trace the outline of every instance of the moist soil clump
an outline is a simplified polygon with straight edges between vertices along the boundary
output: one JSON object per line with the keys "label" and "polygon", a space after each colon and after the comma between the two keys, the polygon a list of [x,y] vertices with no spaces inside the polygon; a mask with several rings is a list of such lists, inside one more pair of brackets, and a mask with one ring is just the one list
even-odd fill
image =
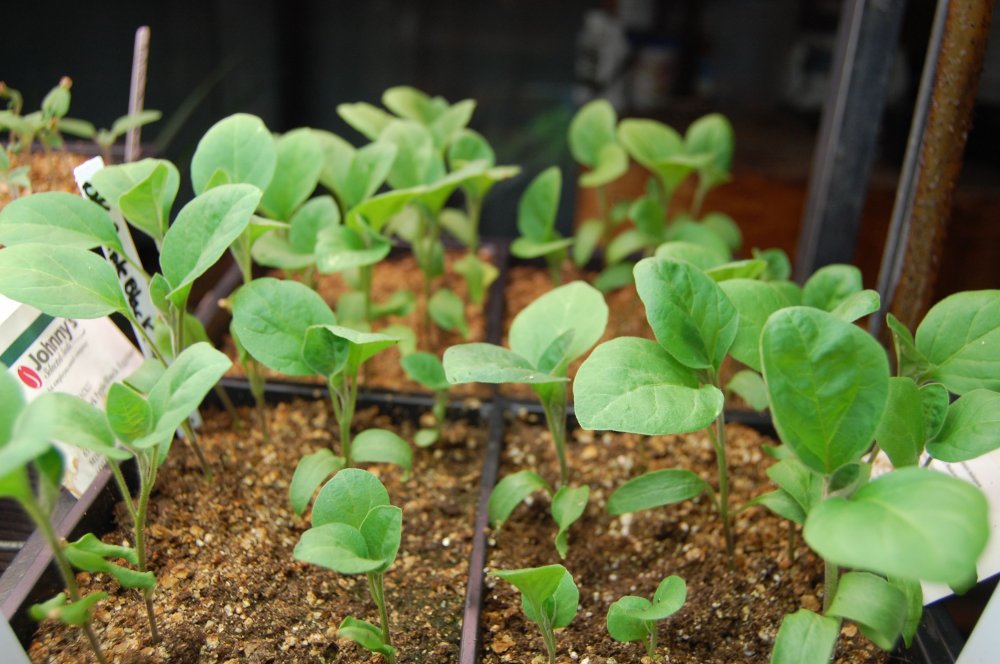
{"label": "moist soil clump", "polygon": [[[625,481],[648,471],[664,468],[690,468],[716,487],[716,463],[712,446],[705,431],[683,436],[644,436],[575,430],[569,445],[572,486],[589,485],[592,493],[584,516],[571,526],[568,557],[560,560],[553,543],[557,528],[549,514],[549,499],[537,493],[530,505],[520,505],[498,532],[492,532],[488,569],[516,569],[562,562],[572,575],[580,591],[580,610],[567,628],[557,631],[558,662],[600,664],[647,661],[642,643],[616,643],[606,631],[606,614],[611,604],[625,594],[651,598],[658,584],[669,575],[679,575],[688,583],[687,601],[680,611],[659,624],[658,655],[675,664],[767,663],[783,616],[802,607],[819,612],[823,599],[823,572],[821,561],[806,548],[798,528],[758,506],[736,514],[734,525],[735,554],[730,566],[717,513],[707,497],[619,517],[609,516],[605,509],[609,496]],[[545,652],[538,628],[522,615],[519,591],[497,577],[487,577],[482,620],[482,664],[527,663]],[[761,446],[774,443],[751,429],[731,423],[727,431],[733,512],[760,493],[773,489],[765,472],[771,461]],[[538,415],[523,415],[509,423],[500,477],[525,468],[537,469],[551,483],[557,479],[557,466],[550,437]],[[844,623],[835,660],[841,664],[855,664],[888,661],[888,656],[861,635],[854,623]],[[789,536],[794,550],[789,557]]]}
{"label": "moist soil clump", "polygon": [[[94,626],[106,655],[113,661],[136,663],[233,662],[372,662],[372,655],[349,641],[337,641],[336,628],[347,614],[378,624],[378,612],[369,597],[365,575],[349,576],[293,560],[292,551],[309,520],[295,516],[288,503],[288,485],[299,457],[331,444],[336,426],[325,401],[298,401],[269,408],[272,440],[265,442],[258,431],[234,431],[226,414],[208,413],[201,442],[216,474],[210,483],[203,478],[193,454],[179,441],[162,469],[151,505],[148,530],[150,565],[158,577],[155,604],[162,642],[151,646],[144,606],[138,592],[124,590],[103,575],[77,574],[83,592],[107,591],[111,596],[96,606]],[[394,466],[367,466],[386,484],[392,504],[403,508],[403,538],[397,559],[385,576],[391,635],[401,663],[457,662],[474,515],[486,432],[482,425],[450,420],[434,447],[415,450],[412,478],[402,481],[402,471]],[[92,661],[83,631],[46,620],[40,627],[29,653],[33,661],[60,663]],[[417,424],[406,420],[397,426],[390,416],[369,408],[358,411],[356,430],[372,427],[390,428],[411,441]],[[126,513],[119,509],[119,527],[102,537],[106,542],[132,544]],[[241,409],[244,423],[253,421],[248,409]]]}

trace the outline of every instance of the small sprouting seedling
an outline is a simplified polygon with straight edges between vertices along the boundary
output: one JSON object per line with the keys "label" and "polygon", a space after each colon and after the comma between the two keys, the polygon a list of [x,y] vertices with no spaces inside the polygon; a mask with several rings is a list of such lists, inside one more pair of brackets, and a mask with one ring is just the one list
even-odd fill
{"label": "small sprouting seedling", "polygon": [[521,593],[521,605],[525,616],[539,627],[546,649],[549,664],[555,664],[556,648],[556,638],[554,630],[566,627],[576,615],[579,601],[579,591],[570,573],[560,564],[539,567],[511,570],[496,570],[489,573],[507,581],[516,587]]}
{"label": "small sprouting seedling", "polygon": [[0,149],[0,181],[5,187],[11,199],[16,199],[25,194],[30,193],[31,189],[31,184],[29,175],[30,167],[26,165],[11,168],[11,162],[10,157],[6,151]]}
{"label": "small sprouting seedling", "polygon": [[610,606],[607,616],[607,628],[609,633],[616,641],[625,642],[641,641],[645,645],[647,656],[651,659],[656,659],[658,622],[669,617],[681,609],[686,599],[687,591],[686,584],[682,578],[672,575],[663,580],[656,589],[652,602],[645,598],[631,595],[622,597]]}
{"label": "small sprouting seedling", "polygon": [[[333,472],[337,467],[350,466],[356,462],[388,462],[401,466],[408,472],[412,467],[412,451],[408,443],[388,430],[372,429],[362,432],[352,439],[351,429],[357,400],[359,375],[362,365],[374,355],[397,343],[398,339],[383,334],[364,332],[338,325],[335,314],[318,293],[300,283],[264,277],[242,286],[232,300],[233,317],[232,329],[248,352],[264,366],[291,376],[321,376],[326,380],[339,431],[342,457],[334,460],[332,454],[322,454],[322,464]],[[296,511],[302,512],[309,497],[328,473],[321,475],[304,468],[319,461],[319,457],[310,455],[302,459],[292,483],[292,495],[305,496],[305,502],[297,503]]]}
{"label": "small sprouting seedling", "polygon": [[545,490],[552,498],[552,513],[560,527],[556,542],[561,555],[566,553],[566,528],[581,516],[589,496],[589,487],[570,487],[566,442],[567,371],[570,364],[588,351],[603,333],[607,323],[608,309],[601,293],[584,282],[574,282],[552,290],[535,300],[515,317],[510,330],[510,349],[486,343],[461,344],[445,350],[443,363],[449,382],[528,383],[541,401],[560,466],[558,490],[554,492],[537,471],[525,470],[507,477],[498,483],[490,497],[490,515],[492,523],[499,524],[506,520],[515,507],[534,491]]}
{"label": "small sprouting seedling", "polygon": [[20,93],[0,82],[0,97],[8,100],[7,109],[0,112],[0,128],[9,131],[10,137],[7,147],[8,153],[20,153],[27,154],[35,141],[39,141],[45,150],[62,147],[61,130],[74,134],[78,128],[86,129],[89,123],[65,117],[70,108],[72,80],[64,75],[55,87],[50,90],[43,99],[40,109],[23,115],[23,98]]}
{"label": "small sprouting seedling", "polygon": [[448,382],[442,362],[434,354],[423,352],[414,352],[404,355],[401,359],[401,365],[404,371],[409,377],[434,393],[434,401],[431,414],[434,420],[434,426],[420,429],[415,435],[414,442],[418,447],[427,447],[433,444],[439,439],[443,427],[448,400],[448,390],[451,384]]}
{"label": "small sprouting seedling", "polygon": [[541,257],[545,258],[553,284],[559,284],[561,279],[560,271],[562,264],[567,259],[567,248],[573,244],[573,238],[563,238],[556,229],[556,215],[560,198],[562,177],[559,168],[553,166],[540,173],[529,185],[519,201],[518,208],[517,227],[520,235],[510,244],[510,250],[513,255],[522,258],[529,259]]}
{"label": "small sprouting seedling", "polygon": [[[1000,440],[992,415],[1000,402],[992,367],[1000,355],[1000,291],[955,294],[932,309],[918,329],[917,342],[892,319],[903,371],[911,374],[890,378],[888,361],[880,344],[856,325],[814,307],[789,307],[769,316],[760,338],[760,356],[774,422],[787,454],[770,475],[780,488],[763,504],[803,525],[803,539],[825,562],[824,615],[802,610],[785,618],[775,643],[772,662],[828,662],[835,646],[841,619],[852,619],[880,648],[891,649],[900,636],[909,644],[923,611],[919,581],[943,582],[957,589],[968,588],[976,579],[976,562],[988,538],[987,505],[978,488],[948,475],[914,465],[925,452],[943,460],[967,460],[998,447]],[[871,480],[871,461],[878,443],[899,468]],[[950,390],[964,393],[949,405]],[[920,370],[912,359],[922,356],[926,362]]]}
{"label": "small sprouting seedling", "polygon": [[303,533],[293,553],[296,559],[321,566],[342,574],[363,574],[367,576],[370,595],[378,610],[380,626],[348,616],[340,624],[338,636],[350,639],[373,653],[381,654],[389,664],[394,664],[396,650],[392,645],[383,582],[384,575],[395,560],[401,542],[402,510],[390,504],[388,492],[376,477],[364,470],[348,468],[337,473],[320,491],[316,498],[311,515],[312,527]]}

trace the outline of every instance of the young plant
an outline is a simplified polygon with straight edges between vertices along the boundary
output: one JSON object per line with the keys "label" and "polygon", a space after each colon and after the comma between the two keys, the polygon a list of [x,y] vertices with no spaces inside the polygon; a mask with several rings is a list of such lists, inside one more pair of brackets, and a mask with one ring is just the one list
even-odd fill
{"label": "young plant", "polygon": [[647,656],[652,660],[658,659],[656,654],[658,622],[669,617],[681,609],[686,599],[687,591],[686,584],[682,578],[672,575],[663,580],[655,591],[652,602],[645,598],[631,595],[620,598],[610,606],[607,616],[607,630],[615,641],[626,642],[641,641],[645,645]]}
{"label": "young plant", "polygon": [[[51,519],[60,491],[64,472],[63,456],[51,441],[65,439],[67,434],[90,449],[110,456],[127,454],[114,448],[114,440],[99,411],[89,404],[78,400],[85,420],[101,424],[99,436],[90,438],[78,434],[80,424],[64,404],[62,393],[46,393],[26,405],[20,385],[0,364],[0,400],[4,405],[0,418],[0,497],[13,499],[24,509],[51,550],[56,568],[66,589],[47,601],[30,608],[29,613],[35,619],[56,618],[64,624],[81,627],[98,662],[107,663],[91,623],[94,605],[108,596],[104,592],[82,595],[73,570],[72,558],[84,568],[102,567],[101,571],[113,574],[124,587],[151,587],[155,582],[151,573],[140,575],[108,561],[120,557],[135,563],[135,551],[101,544],[91,534],[69,545],[56,532]],[[33,484],[31,474],[37,479]]]}
{"label": "young plant", "polygon": [[510,251],[515,256],[526,259],[544,257],[548,267],[553,284],[558,285],[561,280],[560,268],[567,257],[567,248],[573,244],[573,238],[563,238],[555,228],[557,211],[561,192],[562,180],[560,169],[553,166],[540,173],[529,185],[519,201],[518,208],[517,226],[520,235],[510,244]]}
{"label": "young plant", "polygon": [[404,355],[401,359],[401,365],[405,373],[413,380],[434,393],[434,401],[431,414],[434,423],[433,427],[423,427],[415,435],[414,442],[419,447],[427,447],[435,443],[440,437],[444,422],[448,403],[448,390],[450,386],[442,362],[435,355],[424,352],[414,352]]}
{"label": "young plant", "polygon": [[392,645],[383,581],[384,575],[394,562],[400,545],[402,524],[402,510],[390,504],[388,492],[376,477],[364,470],[348,468],[339,472],[323,486],[316,498],[311,515],[312,527],[303,533],[293,552],[295,559],[327,568],[342,574],[366,574],[370,595],[378,610],[380,626],[348,616],[343,619],[338,630],[338,636],[352,640],[371,652],[382,655],[389,664],[395,664],[396,649]]}
{"label": "young plant", "polygon": [[55,87],[50,90],[43,99],[40,109],[23,115],[23,97],[20,92],[10,88],[0,81],[0,97],[8,100],[6,110],[0,111],[0,129],[8,130],[10,137],[7,146],[8,154],[17,153],[28,154],[36,141],[40,143],[45,150],[60,148],[63,143],[60,130],[75,133],[75,128],[86,127],[89,123],[65,117],[69,110],[71,95],[72,79],[64,76]]}
{"label": "young plant", "polygon": [[[232,329],[248,352],[266,367],[291,376],[321,376],[326,380],[340,437],[341,457],[335,457],[331,451],[304,457],[291,485],[297,512],[302,512],[315,489],[330,473],[356,462],[388,462],[401,466],[408,472],[412,467],[412,450],[406,442],[390,431],[370,428],[352,439],[351,429],[357,400],[359,375],[362,365],[374,355],[397,343],[398,339],[383,334],[364,332],[338,325],[335,314],[317,293],[301,283],[264,277],[257,279],[242,287],[232,299],[233,318]],[[322,474],[310,467],[326,469]]]}
{"label": "young plant", "polygon": [[539,567],[511,570],[496,570],[489,573],[507,581],[516,587],[521,593],[521,606],[525,616],[539,627],[545,646],[549,664],[554,664],[556,655],[556,639],[554,630],[566,627],[576,615],[579,599],[579,591],[570,573],[560,564]]}
{"label": "young plant", "polygon": [[[760,355],[775,426],[784,444],[785,457],[771,476],[779,486],[769,507],[803,524],[804,540],[825,562],[824,616],[803,609],[786,617],[775,643],[772,662],[829,662],[843,619],[852,619],[880,648],[891,649],[900,636],[909,644],[923,610],[920,580],[944,583],[961,590],[976,580],[976,562],[988,538],[987,503],[977,487],[942,473],[914,465],[925,452],[943,460],[968,460],[1000,446],[993,413],[1000,400],[992,367],[1000,353],[1000,291],[957,294],[938,304],[919,326],[916,342],[898,322],[890,322],[896,334],[901,370],[914,375],[890,378],[887,357],[878,342],[860,328],[830,313],[808,307],[788,307],[770,316],[760,337]],[[871,480],[873,441],[882,446],[898,468]],[[964,394],[949,405],[949,390]]]}
{"label": "young plant", "polygon": [[566,531],[571,523],[581,516],[589,496],[589,487],[569,487],[569,466],[566,449],[567,370],[570,364],[587,352],[602,335],[607,324],[608,308],[601,293],[584,282],[574,282],[555,289],[538,298],[515,317],[510,330],[510,349],[485,343],[462,344],[445,350],[443,362],[448,382],[527,383],[538,396],[542,404],[560,466],[559,482],[555,492],[536,470],[524,470],[504,478],[494,489],[489,502],[490,520],[496,524],[504,522],[516,506],[534,491],[545,490],[552,498],[552,513],[560,528],[555,544],[561,555],[566,553]]}

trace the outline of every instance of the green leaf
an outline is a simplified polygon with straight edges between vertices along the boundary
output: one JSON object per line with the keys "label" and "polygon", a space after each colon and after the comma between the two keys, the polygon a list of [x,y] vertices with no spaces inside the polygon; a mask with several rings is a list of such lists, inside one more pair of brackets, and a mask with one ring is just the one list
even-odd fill
{"label": "green leaf", "polygon": [[607,293],[634,283],[634,278],[633,274],[634,264],[629,262],[624,262],[609,266],[602,270],[594,280],[594,287],[603,293]]}
{"label": "green leaf", "polygon": [[584,266],[590,261],[598,244],[603,236],[604,230],[604,222],[599,219],[587,219],[578,226],[575,233],[572,254],[573,262],[578,266]]}
{"label": "green leaf", "polygon": [[931,440],[938,435],[945,421],[950,403],[950,396],[946,388],[938,383],[930,383],[920,387],[921,404],[925,428],[925,440]]}
{"label": "green leaf", "polygon": [[402,510],[398,507],[391,505],[381,505],[371,509],[360,528],[361,533],[364,537],[368,548],[369,556],[380,559],[383,563],[376,571],[381,573],[386,571],[391,566],[395,559],[401,542],[402,518]]}
{"label": "green leaf", "polygon": [[317,565],[344,574],[358,574],[374,572],[380,569],[384,563],[382,559],[369,556],[366,540],[358,528],[343,522],[335,522],[313,527],[305,531],[294,548],[293,555],[295,559]]}
{"label": "green leaf", "polygon": [[929,469],[910,467],[889,472],[862,487],[850,498],[830,498],[817,505],[810,513],[803,532],[806,542],[822,557],[841,566],[867,570],[886,575],[959,585],[966,581],[985,545],[988,536],[987,503],[980,490],[968,483]]}
{"label": "green leaf", "polygon": [[437,118],[447,107],[447,103],[439,97],[433,99],[423,92],[410,86],[394,86],[386,90],[382,96],[382,102],[387,108],[398,116],[424,124],[428,124]]}
{"label": "green leaf", "polygon": [[382,333],[378,333],[361,331],[344,326],[334,325],[324,325],[316,327],[317,331],[322,330],[326,333],[346,341],[349,345],[349,351],[346,371],[352,374],[357,371],[362,364],[375,355],[399,342],[396,338]]}
{"label": "green leaf", "polygon": [[499,275],[499,269],[491,263],[480,259],[474,253],[469,253],[453,263],[453,269],[465,279],[470,303],[482,306],[489,288]]}
{"label": "green leaf", "polygon": [[[927,451],[936,459],[952,463],[970,460],[988,453],[1000,447],[1000,393],[985,389],[974,389],[964,394],[949,406],[943,425],[937,435],[927,446]],[[920,417],[920,411],[916,412],[915,417]],[[920,405],[919,398],[917,404],[918,409]]]}
{"label": "green leaf", "polygon": [[647,318],[658,342],[680,363],[694,369],[718,369],[736,337],[739,326],[739,315],[725,294],[712,279],[690,265],[649,258],[641,261],[635,267],[636,287],[645,306]]}
{"label": "green leaf", "polygon": [[503,477],[494,487],[488,501],[488,511],[490,523],[499,528],[509,517],[512,512],[523,500],[536,491],[544,491],[551,494],[551,488],[539,474],[529,470],[523,470]]}
{"label": "green leaf", "polygon": [[621,146],[615,143],[608,143],[600,149],[596,162],[592,170],[582,173],[578,179],[579,186],[591,188],[604,186],[618,179],[627,172],[629,164],[628,154]]}
{"label": "green leaf", "polygon": [[342,523],[359,529],[370,511],[376,507],[390,504],[388,492],[375,476],[364,470],[352,468],[345,468],[337,473],[321,490],[314,503],[312,515],[313,526],[321,526],[325,524]]}
{"label": "green leaf", "polygon": [[456,170],[473,161],[483,161],[492,168],[496,163],[495,154],[492,148],[484,137],[476,131],[467,128],[462,130],[453,138],[448,147],[448,160],[451,170]]}
{"label": "green leaf", "polygon": [[25,244],[3,248],[0,252],[0,293],[16,301],[30,305],[52,316],[89,319],[102,317],[112,313],[132,314],[122,290],[115,269],[104,259],[93,253],[77,248],[39,244]]}
{"label": "green leaf", "polygon": [[151,237],[159,245],[167,232],[170,221],[170,211],[179,189],[180,175],[175,166],[167,161],[155,160],[154,168],[149,175],[123,194],[118,200],[118,206],[129,223]]}
{"label": "green leaf", "polygon": [[417,352],[407,355],[401,359],[400,363],[407,376],[430,390],[447,390],[450,386],[442,362],[435,354],[424,352]]}
{"label": "green leaf", "polygon": [[110,133],[115,140],[124,135],[131,129],[143,126],[158,121],[162,116],[162,112],[155,110],[143,110],[120,117],[114,120]]}
{"label": "green leaf", "polygon": [[632,337],[621,337],[599,345],[581,366],[574,381],[575,410],[582,427],[593,429],[605,429],[651,435],[696,431],[709,425],[721,411],[724,399],[721,391],[710,385],[701,386],[693,372],[678,362],[655,342]]}
{"label": "green leaf", "polygon": [[337,195],[342,202],[344,209],[350,209],[371,198],[386,179],[397,154],[396,146],[383,140],[365,146],[356,151],[352,148],[333,155],[327,149],[325,171],[329,174],[324,181]]}
{"label": "green leaf", "polygon": [[315,264],[316,258],[312,252],[306,253],[298,253],[292,247],[286,235],[279,230],[272,230],[261,236],[251,247],[251,257],[254,262],[262,266],[292,271],[305,269]]}
{"label": "green leaf", "polygon": [[29,610],[30,617],[38,621],[48,618],[54,618],[67,625],[76,626],[83,626],[90,621],[93,608],[96,603],[108,597],[106,592],[95,592],[84,596],[76,602],[68,602],[65,593],[60,593],[45,603],[33,605]]}
{"label": "green leaf", "polygon": [[775,491],[759,495],[747,503],[746,507],[751,507],[757,505],[762,505],[774,513],[797,524],[802,525],[805,523],[806,515],[802,508],[791,496],[787,491],[780,489]]}
{"label": "green leaf", "polygon": [[761,412],[769,408],[769,398],[766,386],[761,375],[754,371],[748,370],[740,370],[733,375],[726,387],[728,391],[740,397],[755,411]]}
{"label": "green leaf", "polygon": [[350,126],[372,141],[376,140],[387,125],[394,120],[392,115],[370,104],[364,102],[339,104],[336,109],[338,115]]}
{"label": "green leaf", "polygon": [[15,199],[8,203],[0,212],[0,243],[9,246],[31,243],[87,249],[104,246],[123,254],[122,246],[111,218],[102,207],[80,196],[62,192],[43,192]]}
{"label": "green leaf", "polygon": [[852,294],[838,304],[831,312],[835,316],[846,322],[853,322],[865,316],[878,311],[880,307],[880,297],[877,291],[868,289]]}
{"label": "green leaf", "polygon": [[573,333],[572,340],[564,353],[566,365],[588,351],[602,335],[607,324],[608,308],[601,293],[584,282],[577,281],[556,288],[541,296],[519,312],[512,323],[509,335],[511,349],[524,358],[534,367],[540,367],[540,361],[554,340],[569,331]]}
{"label": "green leaf", "polygon": [[850,296],[863,290],[861,271],[855,266],[843,264],[826,265],[816,271],[807,281],[803,288],[803,305],[813,307],[831,312]]}
{"label": "green leaf", "polygon": [[301,283],[270,278],[260,278],[240,288],[232,299],[233,309],[232,327],[242,344],[255,359],[271,369],[293,376],[306,376],[314,374],[313,368],[303,361],[301,352],[307,329],[313,325],[334,324],[336,319],[326,302],[314,291]]}
{"label": "green leaf", "polygon": [[646,473],[625,483],[616,490],[608,500],[607,507],[609,514],[616,515],[664,506],[691,499],[710,489],[709,485],[695,473],[682,469],[663,469]]}
{"label": "green leaf", "polygon": [[615,128],[618,120],[613,106],[607,100],[597,99],[587,103],[578,110],[571,121],[568,132],[568,139],[570,150],[575,160],[583,165],[593,167],[598,163],[600,152],[607,144],[616,142]]}
{"label": "green leaf", "polygon": [[823,474],[831,473],[842,465],[857,459],[869,447],[887,401],[889,370],[884,351],[876,340],[856,326],[842,321],[825,312],[807,307],[789,307],[770,316],[761,336],[761,355],[764,378],[769,390],[772,416],[782,441],[789,445],[806,465]]}
{"label": "green leaf", "polygon": [[131,387],[121,383],[114,383],[109,388],[106,401],[107,425],[117,438],[129,445],[149,434],[153,429],[155,423],[152,407],[144,397]]}
{"label": "green leaf", "polygon": [[677,262],[686,262],[703,271],[707,271],[712,268],[724,264],[728,259],[728,255],[717,252],[710,247],[690,242],[680,241],[671,241],[658,245],[655,254],[655,258]]}
{"label": "green leaf", "polygon": [[536,369],[524,358],[511,350],[491,344],[483,343],[469,343],[449,347],[444,353],[443,364],[449,383],[454,384],[473,382],[498,383],[545,383],[567,381],[565,377],[551,375]]}
{"label": "green leaf", "polygon": [[274,175],[277,163],[277,152],[272,135],[259,117],[238,113],[219,121],[209,129],[199,142],[191,161],[191,177],[195,194],[201,194],[208,190],[209,181],[218,170],[224,172],[228,183],[253,185],[262,191],[266,190]]}
{"label": "green leaf", "polygon": [[548,242],[554,239],[554,229],[561,190],[561,173],[558,167],[553,166],[548,168],[535,177],[522,195],[518,204],[517,227],[521,236],[536,243]]}
{"label": "green leaf", "polygon": [[289,499],[295,513],[300,516],[304,514],[317,488],[329,477],[344,467],[344,458],[335,456],[327,447],[304,456],[298,462],[289,486]]}
{"label": "green leaf", "polygon": [[324,164],[324,155],[311,130],[307,128],[299,128],[282,135],[275,140],[276,162],[273,176],[264,190],[260,205],[265,214],[271,218],[288,221],[292,215],[306,200],[316,188],[321,170]]}
{"label": "green leaf", "polygon": [[428,125],[434,138],[435,146],[440,150],[445,150],[456,135],[467,126],[475,109],[476,102],[470,98],[456,103],[445,110]]}
{"label": "green leaf", "polygon": [[575,239],[571,238],[560,238],[549,241],[540,242],[524,237],[518,237],[510,245],[510,253],[518,258],[529,259],[537,258],[554,254],[572,245]]}
{"label": "green leaf", "polygon": [[923,613],[923,593],[921,584],[917,580],[894,577],[889,577],[889,583],[902,592],[906,602],[906,613],[902,633],[904,644],[908,649],[911,645],[913,637],[916,633]]}
{"label": "green leaf", "polygon": [[632,158],[656,174],[661,179],[667,191],[671,191],[690,173],[690,167],[678,167],[671,164],[670,160],[682,154],[684,150],[683,140],[676,131],[661,123],[651,119],[623,119],[618,126],[618,139]]}
{"label": "green leaf", "polygon": [[561,557],[565,559],[568,549],[568,531],[571,525],[583,515],[590,495],[590,490],[588,486],[575,487],[563,486],[553,495],[551,509],[553,517],[559,528],[555,541],[556,548]]}
{"label": "green leaf", "polygon": [[497,570],[490,573],[509,582],[522,593],[522,607],[527,617],[537,624],[548,623],[553,629],[567,626],[576,614],[579,598],[579,592],[569,572],[561,565],[548,565],[540,567],[511,570]]}
{"label": "green leaf", "polygon": [[132,457],[127,451],[115,447],[115,440],[104,414],[100,409],[75,395],[59,392],[49,392],[39,396],[27,406],[21,417],[19,427],[44,428],[51,440],[67,443],[76,447],[93,451],[109,459],[122,460]]}
{"label": "green leaf", "polygon": [[432,320],[442,329],[459,332],[463,338],[467,339],[470,333],[465,315],[465,305],[459,296],[449,289],[442,288],[435,291],[428,302],[428,312]]}
{"label": "green leaf", "polygon": [[822,500],[823,488],[822,478],[808,469],[801,461],[793,456],[788,458],[783,458],[766,470],[768,477],[797,503],[804,514],[808,514],[816,504]]}
{"label": "green leaf", "polygon": [[771,283],[747,279],[731,279],[718,284],[738,314],[738,331],[729,351],[732,357],[759,372],[761,368],[760,351],[760,336],[764,326],[771,314],[786,306],[784,299],[776,288]]}
{"label": "green leaf", "polygon": [[927,438],[920,390],[912,379],[904,377],[892,377],[889,381],[888,401],[875,434],[875,440],[888,456],[895,467],[912,466],[918,463]]}
{"label": "green leaf", "polygon": [[771,664],[828,664],[832,657],[840,631],[840,620],[816,614],[806,609],[800,609],[794,613],[785,616],[779,629],[770,660]]}
{"label": "green leaf", "polygon": [[318,233],[323,229],[337,226],[340,222],[340,211],[334,199],[330,196],[325,195],[313,198],[305,202],[294,214],[289,223],[288,241],[294,251],[304,254],[310,254],[315,252]]}
{"label": "green leaf", "polygon": [[149,393],[148,400],[153,412],[155,426],[153,431],[141,439],[134,441],[134,446],[141,448],[172,439],[174,432],[198,407],[206,395],[232,365],[232,361],[223,353],[215,349],[208,342],[198,342],[184,349],[173,361]]}
{"label": "green leaf", "polygon": [[317,268],[324,273],[340,272],[359,267],[374,265],[387,256],[391,249],[391,243],[387,238],[366,228],[357,229],[346,226],[331,226],[318,231],[315,249]]}
{"label": "green leaf", "polygon": [[[375,302],[371,304],[370,316],[373,321],[389,316],[404,316],[413,310],[416,304],[416,298],[412,291],[406,290],[401,290],[395,292],[382,302]],[[407,332],[389,331],[389,327],[381,329],[383,334],[399,337],[401,333],[408,341],[413,335],[412,329]],[[400,336],[400,346],[404,340]]]}
{"label": "green leaf", "polygon": [[384,128],[379,136],[379,140],[390,143],[397,148],[396,158],[388,176],[388,182],[395,190],[432,184],[446,175],[442,156],[434,142],[434,137],[427,128],[413,121],[403,120],[393,120]]}
{"label": "green leaf", "polygon": [[1000,391],[1000,289],[958,293],[946,298],[932,308],[918,327],[915,340],[916,350],[932,364],[920,382],[928,380],[940,382],[953,393],[961,395],[972,390],[982,388]]}
{"label": "green leaf", "polygon": [[848,572],[839,579],[836,593],[827,612],[829,616],[850,619],[860,624],[863,633],[882,649],[887,651],[892,650],[903,628],[907,613],[907,602],[905,594],[883,578],[866,572]]}
{"label": "green leaf", "polygon": [[105,559],[105,555],[118,557],[121,553],[99,553],[97,548],[78,547],[74,544],[64,548],[64,552],[68,561],[77,569],[93,573],[104,573],[114,577],[124,588],[133,588],[152,589],[156,584],[154,573],[150,571],[140,572],[115,564]]}
{"label": "green leaf", "polygon": [[380,654],[387,657],[394,655],[396,651],[394,647],[385,643],[381,628],[370,623],[347,616],[342,621],[337,632],[338,638],[344,638],[352,641],[371,652]]}
{"label": "green leaf", "polygon": [[164,237],[160,257],[161,271],[172,289],[171,299],[215,264],[226,250],[246,228],[261,196],[260,190],[250,185],[234,184],[218,186],[197,197],[182,208]]}
{"label": "green leaf", "polygon": [[773,248],[761,250],[755,247],[751,252],[752,258],[765,260],[768,266],[760,277],[763,281],[781,281],[788,280],[791,275],[791,263],[786,253],[782,250],[777,248]]}
{"label": "green leaf", "polygon": [[[742,234],[739,227],[733,219],[724,213],[718,212],[710,212],[704,216],[701,222],[704,226],[716,233],[725,243],[731,251],[735,252],[739,250],[742,244]],[[761,260],[755,255],[752,260]],[[765,260],[765,269],[768,262]]]}
{"label": "green leaf", "polygon": [[637,618],[636,614],[652,606],[651,602],[644,598],[636,596],[623,596],[612,604],[609,608],[606,620],[608,632],[613,639],[620,642],[646,641],[656,629],[655,623]]}
{"label": "green leaf", "polygon": [[672,575],[662,580],[654,594],[653,606],[641,613],[640,617],[646,620],[662,620],[676,613],[685,603],[687,595],[687,587],[685,582],[680,576]]}
{"label": "green leaf", "polygon": [[409,443],[393,432],[383,429],[368,429],[361,432],[352,440],[352,456],[354,461],[359,462],[391,463],[401,467],[408,473],[412,470],[412,450]]}
{"label": "green leaf", "polygon": [[650,244],[650,238],[638,230],[633,228],[627,229],[617,234],[608,244],[605,253],[606,263],[613,264],[621,262],[634,254],[638,254]]}

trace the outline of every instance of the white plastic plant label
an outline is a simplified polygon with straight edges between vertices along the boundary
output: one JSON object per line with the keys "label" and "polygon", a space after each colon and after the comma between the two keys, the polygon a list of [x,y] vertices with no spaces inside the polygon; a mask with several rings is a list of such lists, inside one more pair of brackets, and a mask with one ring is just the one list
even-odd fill
{"label": "white plastic plant label", "polygon": [[[142,356],[109,318],[82,320],[53,317],[0,295],[0,361],[21,385],[27,402],[45,392],[57,391],[76,395],[102,408],[109,385],[123,379],[142,364]],[[77,498],[88,488],[104,463],[104,458],[95,453],[60,444],[66,460],[65,486]]]}
{"label": "white plastic plant label", "polygon": [[[156,313],[149,294],[149,285],[146,277],[131,264],[115,252],[102,248],[107,258],[116,269],[124,292],[135,316],[149,335],[153,335],[153,323]],[[90,183],[91,177],[105,166],[102,157],[94,157],[74,169],[74,176],[81,194],[85,197],[108,210],[122,244],[130,259],[136,263],[140,263],[137,250],[127,224],[122,216],[120,211],[112,208]],[[143,354],[149,357],[153,355],[141,335],[135,334]]]}

